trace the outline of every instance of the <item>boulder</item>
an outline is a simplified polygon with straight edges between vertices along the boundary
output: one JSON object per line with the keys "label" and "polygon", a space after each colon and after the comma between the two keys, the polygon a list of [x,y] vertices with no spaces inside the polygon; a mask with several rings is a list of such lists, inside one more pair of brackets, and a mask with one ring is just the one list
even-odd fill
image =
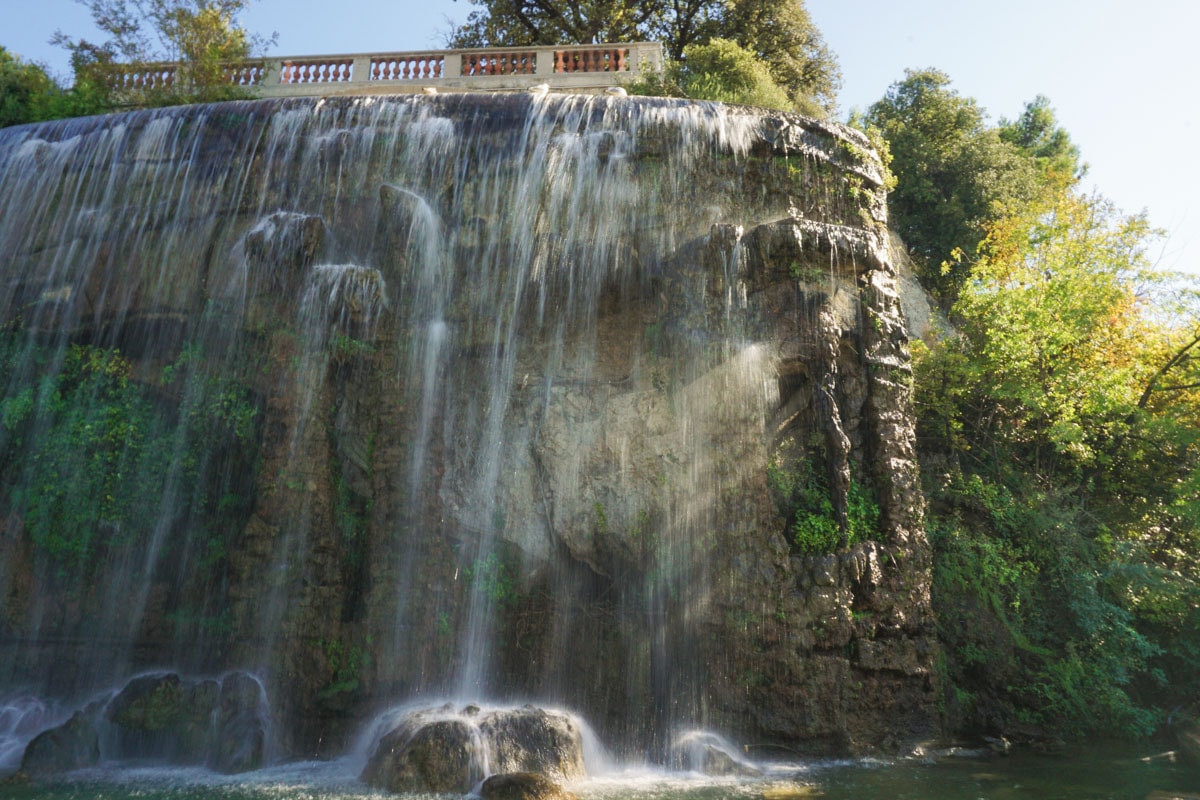
{"label": "boulder", "polygon": [[586,777],[581,730],[568,714],[526,706],[521,708],[483,710],[470,705],[458,713],[452,706],[411,712],[394,728],[382,736],[362,775],[364,781],[373,786],[397,792],[467,792],[484,777],[484,764],[495,774],[533,773],[554,781],[567,781]]}
{"label": "boulder", "polygon": [[571,780],[586,777],[581,731],[568,714],[526,706],[518,709],[491,711],[481,716],[479,726],[490,755],[489,764],[495,773],[535,773],[561,780]]}
{"label": "boulder", "polygon": [[26,747],[20,767],[21,773],[31,776],[46,775],[84,768],[98,763],[100,755],[99,740],[96,724],[101,708],[101,703],[95,703],[75,713],[67,722],[38,734]]}
{"label": "boulder", "polygon": [[263,690],[258,680],[244,672],[231,672],[222,679],[217,707],[216,733],[208,763],[213,770],[227,774],[241,773],[260,768],[264,761],[267,736]]}
{"label": "boulder", "polygon": [[115,725],[129,730],[155,732],[166,730],[174,724],[178,716],[183,693],[180,676],[173,673],[165,673],[140,676],[130,680],[108,705],[105,711],[106,718]]}
{"label": "boulder", "polygon": [[152,760],[181,765],[206,765],[213,770],[230,775],[262,767],[266,749],[268,724],[262,687],[254,677],[243,672],[233,672],[221,680],[184,678],[175,673],[159,673],[134,677],[108,703],[98,702],[75,714],[68,722],[40,734],[27,746],[21,770],[32,775],[66,771],[96,764],[100,757],[98,723],[102,719],[108,722],[111,751],[105,755],[116,760]]}
{"label": "boulder", "polygon": [[484,781],[480,790],[480,796],[485,800],[576,800],[576,796],[545,776],[528,772],[519,772],[493,775]]}
{"label": "boulder", "polygon": [[476,769],[476,736],[472,726],[460,719],[442,719],[425,722],[418,720],[403,725],[382,737],[362,776],[363,780],[370,785],[394,792],[441,792],[468,793],[481,776]]}
{"label": "boulder", "polygon": [[672,764],[677,769],[688,770],[714,776],[745,776],[756,777],[762,774],[761,770],[741,756],[731,744],[718,735],[703,731],[696,731],[684,735],[676,742],[672,750]]}
{"label": "boulder", "polygon": [[119,759],[157,759],[182,764],[204,764],[212,736],[212,717],[217,704],[219,687],[213,680],[185,680],[175,673],[162,673],[136,677],[130,681],[107,706],[104,717],[113,725],[115,750],[113,756]]}

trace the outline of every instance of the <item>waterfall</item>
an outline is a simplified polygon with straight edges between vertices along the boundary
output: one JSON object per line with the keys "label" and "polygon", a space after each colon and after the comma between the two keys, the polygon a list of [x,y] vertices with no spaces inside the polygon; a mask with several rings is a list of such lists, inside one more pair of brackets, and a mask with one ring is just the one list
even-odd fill
{"label": "waterfall", "polygon": [[[536,701],[580,709],[625,752],[665,761],[674,730],[746,719],[733,688],[777,681],[727,649],[728,636],[757,636],[787,614],[738,604],[787,601],[793,565],[765,476],[780,411],[809,368],[861,321],[839,296],[857,296],[856,274],[888,269],[871,216],[882,217],[875,162],[847,160],[844,129],[701,102],[586,96],[443,95],[224,103],[47,123],[0,131],[0,364],[0,597],[0,684],[76,704],[142,670],[208,674],[239,668],[260,675],[287,728],[278,738],[295,752],[330,754],[381,704],[451,696],[457,703]],[[877,450],[872,425],[851,430],[839,459],[861,462]],[[833,402],[861,406],[867,382],[854,378]],[[833,309],[818,321],[804,316],[806,291]],[[764,228],[783,219],[794,239],[773,246]]]}

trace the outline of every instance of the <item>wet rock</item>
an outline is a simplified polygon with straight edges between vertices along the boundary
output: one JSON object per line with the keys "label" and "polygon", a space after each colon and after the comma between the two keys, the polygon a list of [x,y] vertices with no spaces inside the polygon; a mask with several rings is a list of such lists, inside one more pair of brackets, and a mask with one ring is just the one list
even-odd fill
{"label": "wet rock", "polygon": [[469,705],[460,715],[451,706],[409,713],[396,727],[381,738],[362,775],[362,779],[370,785],[398,792],[445,791],[466,792],[483,777],[483,764],[498,774],[534,773],[553,780],[567,781],[585,777],[581,731],[568,714],[528,706],[517,709],[482,710]]}
{"label": "wet rock", "polygon": [[203,763],[205,748],[202,738],[198,753],[194,745],[198,727],[207,734],[207,723],[215,701],[215,693],[208,691],[198,693],[185,685],[177,673],[166,673],[140,676],[129,681],[105,709],[105,717],[113,726],[117,758],[162,759],[180,763]]}
{"label": "wet rock", "polygon": [[99,761],[100,754],[98,733],[95,725],[102,707],[97,703],[77,712],[66,722],[43,732],[34,738],[27,746],[21,762],[20,772],[30,776],[46,775],[75,770],[94,765]]}
{"label": "wet rock", "polygon": [[325,225],[321,217],[293,212],[279,211],[265,217],[247,233],[243,241],[244,254],[251,271],[261,276],[265,289],[281,289],[294,286],[300,271],[312,265],[325,239]]}
{"label": "wet rock", "polygon": [[812,583],[818,586],[825,587],[834,586],[837,582],[837,560],[836,556],[830,555],[814,558],[812,566]]}
{"label": "wet rock", "polygon": [[575,800],[575,796],[545,776],[534,773],[521,772],[493,775],[485,780],[480,790],[480,796],[485,800]]}
{"label": "wet rock", "polygon": [[763,773],[759,768],[741,756],[731,744],[718,735],[706,732],[693,732],[683,736],[674,746],[672,754],[672,763],[675,768],[682,769],[714,776],[740,776],[757,777]]}
{"label": "wet rock", "polygon": [[527,706],[516,710],[494,711],[483,716],[479,726],[489,750],[491,768],[498,772],[533,772],[559,779],[570,780],[584,777],[586,773],[583,756],[581,732],[568,715]]}
{"label": "wet rock", "polygon": [[225,676],[221,684],[215,740],[209,766],[216,771],[228,774],[241,773],[259,768],[263,764],[266,741],[266,722],[262,712],[263,706],[262,687],[254,677],[242,672],[235,672]]}
{"label": "wet rock", "polygon": [[370,785],[395,792],[444,792],[467,793],[476,781],[473,771],[473,731],[467,723],[460,720],[439,720],[424,724],[404,725],[383,737],[363,772],[362,779]]}
{"label": "wet rock", "polygon": [[775,782],[777,783],[766,784],[757,790],[757,795],[765,800],[798,800],[802,798],[815,798],[823,796],[824,792],[812,785],[794,782]]}
{"label": "wet rock", "polygon": [[246,672],[231,672],[221,680],[184,678],[174,673],[139,676],[129,682],[107,706],[104,716],[112,725],[115,742],[114,756],[119,759],[152,759],[174,764],[205,764],[215,771],[229,774],[245,772],[262,766],[266,746],[267,712],[261,684]]}

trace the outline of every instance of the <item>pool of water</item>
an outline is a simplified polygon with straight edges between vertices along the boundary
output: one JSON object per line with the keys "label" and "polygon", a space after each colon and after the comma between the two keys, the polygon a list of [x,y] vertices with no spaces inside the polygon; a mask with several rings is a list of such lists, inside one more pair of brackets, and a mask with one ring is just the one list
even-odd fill
{"label": "pool of water", "polygon": [[[724,778],[646,770],[619,770],[569,787],[582,800],[716,800],[720,798],[755,800],[803,800],[817,797],[838,800],[1200,800],[1200,769],[1147,751],[1101,749],[1056,756],[1019,753],[991,758],[949,758],[936,761],[912,759],[773,764],[762,779]],[[240,776],[219,776],[201,769],[149,767],[86,770],[54,782],[0,783],[2,800],[301,800],[348,800],[401,797],[367,787],[357,779],[357,762],[295,762]]]}

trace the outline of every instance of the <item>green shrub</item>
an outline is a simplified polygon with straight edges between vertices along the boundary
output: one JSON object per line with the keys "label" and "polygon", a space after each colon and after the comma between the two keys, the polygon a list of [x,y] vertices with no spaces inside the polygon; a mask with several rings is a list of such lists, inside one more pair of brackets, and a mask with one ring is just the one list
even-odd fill
{"label": "green shrub", "polygon": [[796,109],[787,92],[776,83],[766,65],[750,51],[729,40],[714,39],[704,45],[690,45],[684,49],[682,61],[670,63],[662,72],[648,77],[631,85],[630,90],[635,94],[682,97],[790,111]]}
{"label": "green shrub", "polygon": [[783,499],[792,520],[789,530],[795,551],[804,555],[832,553],[844,546],[849,546],[874,538],[878,530],[880,511],[869,490],[852,476],[848,497],[847,529],[843,531],[838,521],[826,478],[810,459],[800,459],[790,468],[781,467],[778,455],[768,465],[768,480],[776,494]]}

